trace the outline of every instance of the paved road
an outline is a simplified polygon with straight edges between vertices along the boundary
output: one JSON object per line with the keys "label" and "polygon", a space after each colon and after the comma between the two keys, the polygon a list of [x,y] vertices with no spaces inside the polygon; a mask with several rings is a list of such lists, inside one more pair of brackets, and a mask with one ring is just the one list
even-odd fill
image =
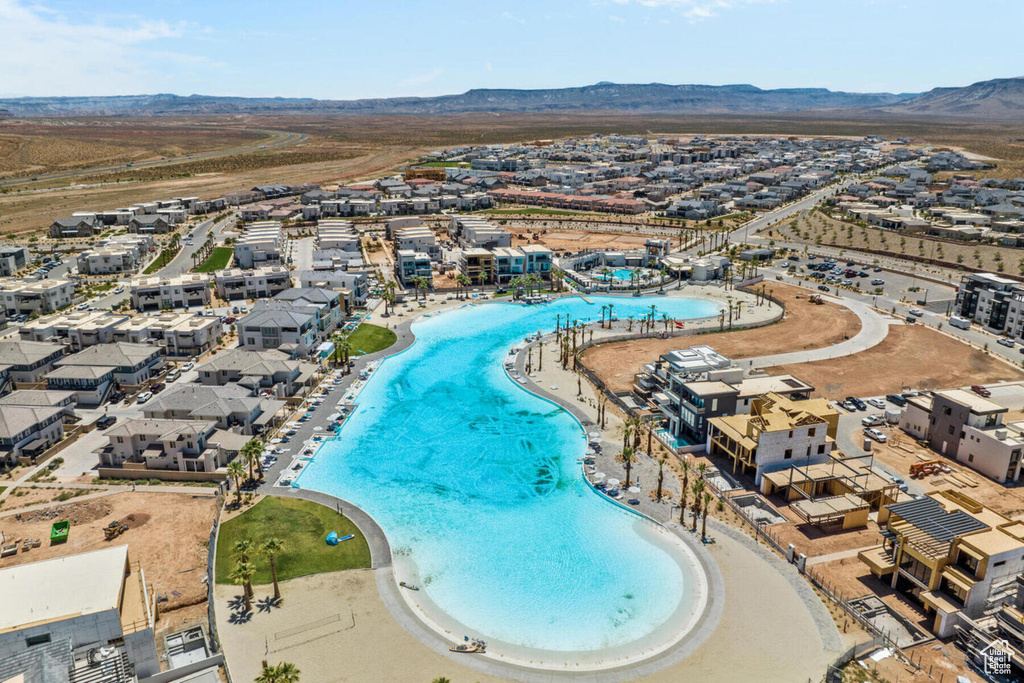
{"label": "paved road", "polygon": [[235,155],[246,152],[283,147],[301,142],[307,138],[306,134],[268,130],[263,132],[281,137],[259,144],[251,145],[225,150],[121,164],[116,164],[39,174],[0,180],[0,188],[56,180],[60,180],[126,170],[170,165],[180,163]]}

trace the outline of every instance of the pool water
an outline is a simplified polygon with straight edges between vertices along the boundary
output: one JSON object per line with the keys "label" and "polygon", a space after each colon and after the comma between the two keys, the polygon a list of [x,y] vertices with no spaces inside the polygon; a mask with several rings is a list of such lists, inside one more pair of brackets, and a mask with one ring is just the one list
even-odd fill
{"label": "pool water", "polygon": [[[358,396],[358,406],[335,440],[327,442],[299,479],[299,486],[340,496],[363,508],[377,520],[391,542],[398,578],[417,582],[426,598],[474,637],[554,651],[589,651],[626,644],[653,632],[688,600],[687,581],[677,557],[651,531],[651,523],[594,492],[584,480],[578,460],[587,448],[585,431],[567,411],[522,389],[503,372],[509,348],[539,330],[554,330],[556,318],[599,321],[603,304],[612,303],[621,317],[645,315],[653,304],[670,318],[685,319],[717,315],[716,303],[680,298],[570,298],[541,306],[498,304],[462,307],[413,324],[417,342],[405,352],[385,360]],[[553,342],[543,350],[543,364],[557,362]]]}
{"label": "pool water", "polygon": [[625,269],[616,269],[606,274],[604,273],[599,273],[594,276],[594,279],[603,280],[607,280],[611,279],[619,281],[630,281],[634,272],[638,272],[627,268]]}

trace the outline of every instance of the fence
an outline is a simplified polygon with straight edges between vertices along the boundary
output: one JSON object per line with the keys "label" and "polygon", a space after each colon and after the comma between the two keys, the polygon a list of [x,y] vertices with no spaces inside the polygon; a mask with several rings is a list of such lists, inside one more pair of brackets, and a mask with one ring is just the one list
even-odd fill
{"label": "fence", "polygon": [[[914,661],[913,656],[906,653],[888,633],[881,630],[848,604],[846,599],[835,585],[828,582],[820,573],[805,565],[800,573],[829,600],[835,604],[872,636],[877,645],[888,647],[902,659],[916,669],[920,669],[919,663]],[[710,481],[705,479],[705,484],[709,490],[721,500],[746,523],[754,529],[754,541],[759,541],[763,538],[766,543],[783,557],[787,557],[788,545],[785,549],[777,538],[770,531],[748,515],[732,498],[724,496]]]}

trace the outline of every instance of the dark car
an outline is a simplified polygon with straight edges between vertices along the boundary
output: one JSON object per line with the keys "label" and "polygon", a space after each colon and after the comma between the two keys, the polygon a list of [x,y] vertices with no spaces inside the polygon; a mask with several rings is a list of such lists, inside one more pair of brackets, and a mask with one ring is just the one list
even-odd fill
{"label": "dark car", "polygon": [[159,382],[152,385],[149,390],[152,394],[156,394],[162,391],[166,386],[166,384],[162,382]]}
{"label": "dark car", "polygon": [[113,403],[118,402],[124,399],[126,395],[124,391],[116,390],[109,395],[109,401]]}
{"label": "dark car", "polygon": [[907,399],[899,394],[888,394],[885,398],[891,403],[899,407],[904,407],[907,403]]}
{"label": "dark car", "polygon": [[111,415],[104,415],[97,420],[96,425],[98,429],[105,429],[117,422],[117,416]]}
{"label": "dark car", "polygon": [[818,290],[826,292],[830,291],[829,287],[825,285],[818,285]]}
{"label": "dark car", "polygon": [[865,411],[867,408],[867,404],[859,398],[853,397],[848,397],[847,400],[851,402],[855,406],[858,411]]}
{"label": "dark car", "polygon": [[987,398],[991,396],[991,392],[983,386],[979,385],[974,385],[970,387],[972,391],[980,396]]}

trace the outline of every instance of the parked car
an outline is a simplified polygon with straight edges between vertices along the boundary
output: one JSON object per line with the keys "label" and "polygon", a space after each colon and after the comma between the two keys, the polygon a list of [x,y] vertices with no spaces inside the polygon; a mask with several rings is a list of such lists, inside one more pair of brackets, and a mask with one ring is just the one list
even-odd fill
{"label": "parked car", "polygon": [[83,302],[76,306],[77,311],[78,310],[85,310],[89,308],[89,304],[87,302]]}
{"label": "parked car", "polygon": [[195,364],[191,361],[189,361],[182,365],[181,368],[182,371],[185,372],[192,370],[195,366]]}
{"label": "parked car", "polygon": [[867,408],[867,404],[859,398],[854,397],[852,400],[855,406],[858,411],[865,411]]}
{"label": "parked car", "polygon": [[980,396],[987,398],[991,396],[991,392],[983,386],[979,385],[972,385],[971,388],[972,391]]}
{"label": "parked car", "polygon": [[1012,348],[1016,346],[1014,340],[1007,338],[997,338],[997,343],[1005,347]]}
{"label": "parked car", "polygon": [[148,391],[139,394],[136,400],[137,404],[142,404],[146,402],[152,398],[153,394]]}
{"label": "parked car", "polygon": [[866,402],[870,405],[876,408],[881,409],[885,409],[885,401],[881,399],[877,398],[869,398]]}
{"label": "parked car", "polygon": [[861,422],[864,427],[874,427],[882,425],[885,422],[883,417],[879,415],[870,415],[862,418]]}
{"label": "parked car", "polygon": [[826,292],[831,291],[829,287],[825,285],[819,285],[818,288],[819,291],[823,291]]}
{"label": "parked car", "polygon": [[864,429],[864,435],[880,443],[886,443],[887,437],[884,433],[879,430],[875,428]]}
{"label": "parked car", "polygon": [[898,394],[890,394],[886,396],[886,400],[895,405],[899,407],[904,407],[907,403],[907,399],[902,396]]}
{"label": "parked car", "polygon": [[883,272],[883,269],[880,267],[875,267],[872,271],[876,273]]}
{"label": "parked car", "polygon": [[873,279],[871,282],[872,285],[877,286],[881,286],[885,284],[885,281],[881,279]]}
{"label": "parked car", "polygon": [[105,429],[109,427],[114,424],[117,420],[117,416],[113,415],[104,415],[97,420],[96,425],[98,429]]}
{"label": "parked car", "polygon": [[908,310],[908,314],[915,317],[920,317],[923,315],[923,311],[919,309],[915,308]]}
{"label": "parked car", "polygon": [[167,385],[163,382],[158,382],[151,385],[150,389],[150,393],[155,394],[160,393]]}
{"label": "parked car", "polygon": [[856,405],[851,398],[848,398],[843,401],[840,404],[841,407],[850,412],[856,411]]}
{"label": "parked car", "polygon": [[787,261],[785,261],[779,264],[781,268],[789,268],[791,264]]}

